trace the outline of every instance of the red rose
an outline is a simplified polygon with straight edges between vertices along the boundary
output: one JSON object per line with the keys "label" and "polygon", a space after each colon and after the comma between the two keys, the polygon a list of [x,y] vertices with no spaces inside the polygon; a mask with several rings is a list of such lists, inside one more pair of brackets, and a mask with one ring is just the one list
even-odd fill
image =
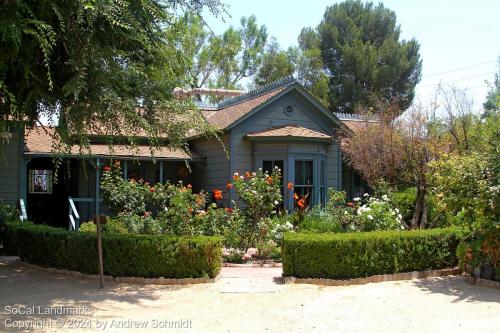
{"label": "red rose", "polygon": [[215,200],[221,200],[222,198],[222,191],[218,189],[214,189],[213,191],[213,195]]}
{"label": "red rose", "polygon": [[233,188],[233,184],[229,182],[228,182],[226,186],[227,190],[229,191]]}
{"label": "red rose", "polygon": [[227,208],[229,207],[225,208],[225,211],[228,213],[232,213],[233,209],[231,208]]}
{"label": "red rose", "polygon": [[105,172],[108,172],[112,169],[108,166],[105,166],[104,169]]}

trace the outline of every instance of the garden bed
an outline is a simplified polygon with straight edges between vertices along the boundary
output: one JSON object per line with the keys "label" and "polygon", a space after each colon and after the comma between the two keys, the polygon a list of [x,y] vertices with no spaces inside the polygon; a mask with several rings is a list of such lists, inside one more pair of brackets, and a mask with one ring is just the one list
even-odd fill
{"label": "garden bed", "polygon": [[[191,237],[152,236],[127,234],[123,235],[103,234],[102,241],[104,268],[104,274],[117,277],[162,278],[169,279],[198,278],[214,278],[219,274],[221,266],[222,241],[220,237],[199,236]],[[92,233],[76,232],[70,232],[62,229],[26,223],[14,223],[8,225],[5,242],[5,249],[7,254],[19,256],[22,261],[41,266],[80,272],[84,274],[98,274],[96,235]]]}

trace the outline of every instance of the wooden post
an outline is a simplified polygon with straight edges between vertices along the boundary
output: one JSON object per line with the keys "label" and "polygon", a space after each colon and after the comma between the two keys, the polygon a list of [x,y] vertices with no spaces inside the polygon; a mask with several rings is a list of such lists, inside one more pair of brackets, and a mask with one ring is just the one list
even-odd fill
{"label": "wooden post", "polygon": [[100,158],[96,158],[96,187],[95,191],[96,191],[95,199],[96,215],[97,243],[99,272],[99,276],[100,288],[103,289],[103,263],[102,248],[101,227],[99,203],[100,195],[99,196],[100,181]]}
{"label": "wooden post", "polygon": [[163,161],[160,161],[159,179],[159,182],[163,184],[164,172],[164,166]]}
{"label": "wooden post", "polygon": [[100,289],[103,289],[103,264],[102,245],[101,230],[100,215],[96,215],[97,233],[97,245],[98,255],[99,273],[99,277]]}

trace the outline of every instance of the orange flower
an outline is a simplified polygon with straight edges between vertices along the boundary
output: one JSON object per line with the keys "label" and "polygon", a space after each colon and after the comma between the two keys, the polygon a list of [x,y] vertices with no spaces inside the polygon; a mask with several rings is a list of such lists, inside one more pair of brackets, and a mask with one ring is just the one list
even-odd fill
{"label": "orange flower", "polygon": [[298,200],[299,199],[299,195],[298,197],[297,193],[294,193],[294,196],[293,196],[295,200]]}
{"label": "orange flower", "polygon": [[155,188],[154,187],[150,187],[149,191],[152,193],[156,192],[155,191]]}
{"label": "orange flower", "polygon": [[228,213],[232,213],[233,209],[231,208],[225,208],[225,211]]}
{"label": "orange flower", "polygon": [[118,160],[115,161],[115,166],[118,167],[120,166],[120,161]]}
{"label": "orange flower", "polygon": [[354,204],[352,202],[348,202],[347,205],[349,207],[354,207]]}
{"label": "orange flower", "polygon": [[247,171],[245,174],[245,178],[250,179],[252,177],[250,172]]}
{"label": "orange flower", "polygon": [[272,185],[273,179],[270,175],[266,180],[269,185]]}
{"label": "orange flower", "polygon": [[233,180],[235,180],[235,181],[239,179],[239,174],[237,173],[236,172],[233,176]]}
{"label": "orange flower", "polygon": [[214,189],[213,191],[213,195],[216,201],[217,200],[221,200],[222,198],[222,191],[218,189]]}
{"label": "orange flower", "polygon": [[305,201],[303,198],[299,200],[298,199],[297,205],[300,206],[298,207],[302,209],[306,206]]}
{"label": "orange flower", "polygon": [[291,182],[290,181],[287,185],[288,190],[292,190],[294,186],[295,185]]}
{"label": "orange flower", "polygon": [[190,184],[188,184],[187,187],[188,189],[192,189],[192,185]]}
{"label": "orange flower", "polygon": [[228,182],[226,186],[227,190],[229,191],[233,188],[233,184],[229,182]]}
{"label": "orange flower", "polygon": [[193,208],[189,208],[188,211],[190,214],[193,212]]}

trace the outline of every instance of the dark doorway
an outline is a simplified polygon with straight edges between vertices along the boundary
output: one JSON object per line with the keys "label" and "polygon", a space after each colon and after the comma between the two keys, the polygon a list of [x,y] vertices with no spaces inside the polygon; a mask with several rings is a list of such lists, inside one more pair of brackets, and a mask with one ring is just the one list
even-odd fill
{"label": "dark doorway", "polygon": [[37,224],[45,224],[57,227],[67,228],[69,211],[68,202],[68,198],[74,191],[71,185],[71,175],[74,174],[78,166],[70,160],[64,160],[56,174],[53,158],[34,158],[28,163],[27,172],[27,212],[30,220]]}

